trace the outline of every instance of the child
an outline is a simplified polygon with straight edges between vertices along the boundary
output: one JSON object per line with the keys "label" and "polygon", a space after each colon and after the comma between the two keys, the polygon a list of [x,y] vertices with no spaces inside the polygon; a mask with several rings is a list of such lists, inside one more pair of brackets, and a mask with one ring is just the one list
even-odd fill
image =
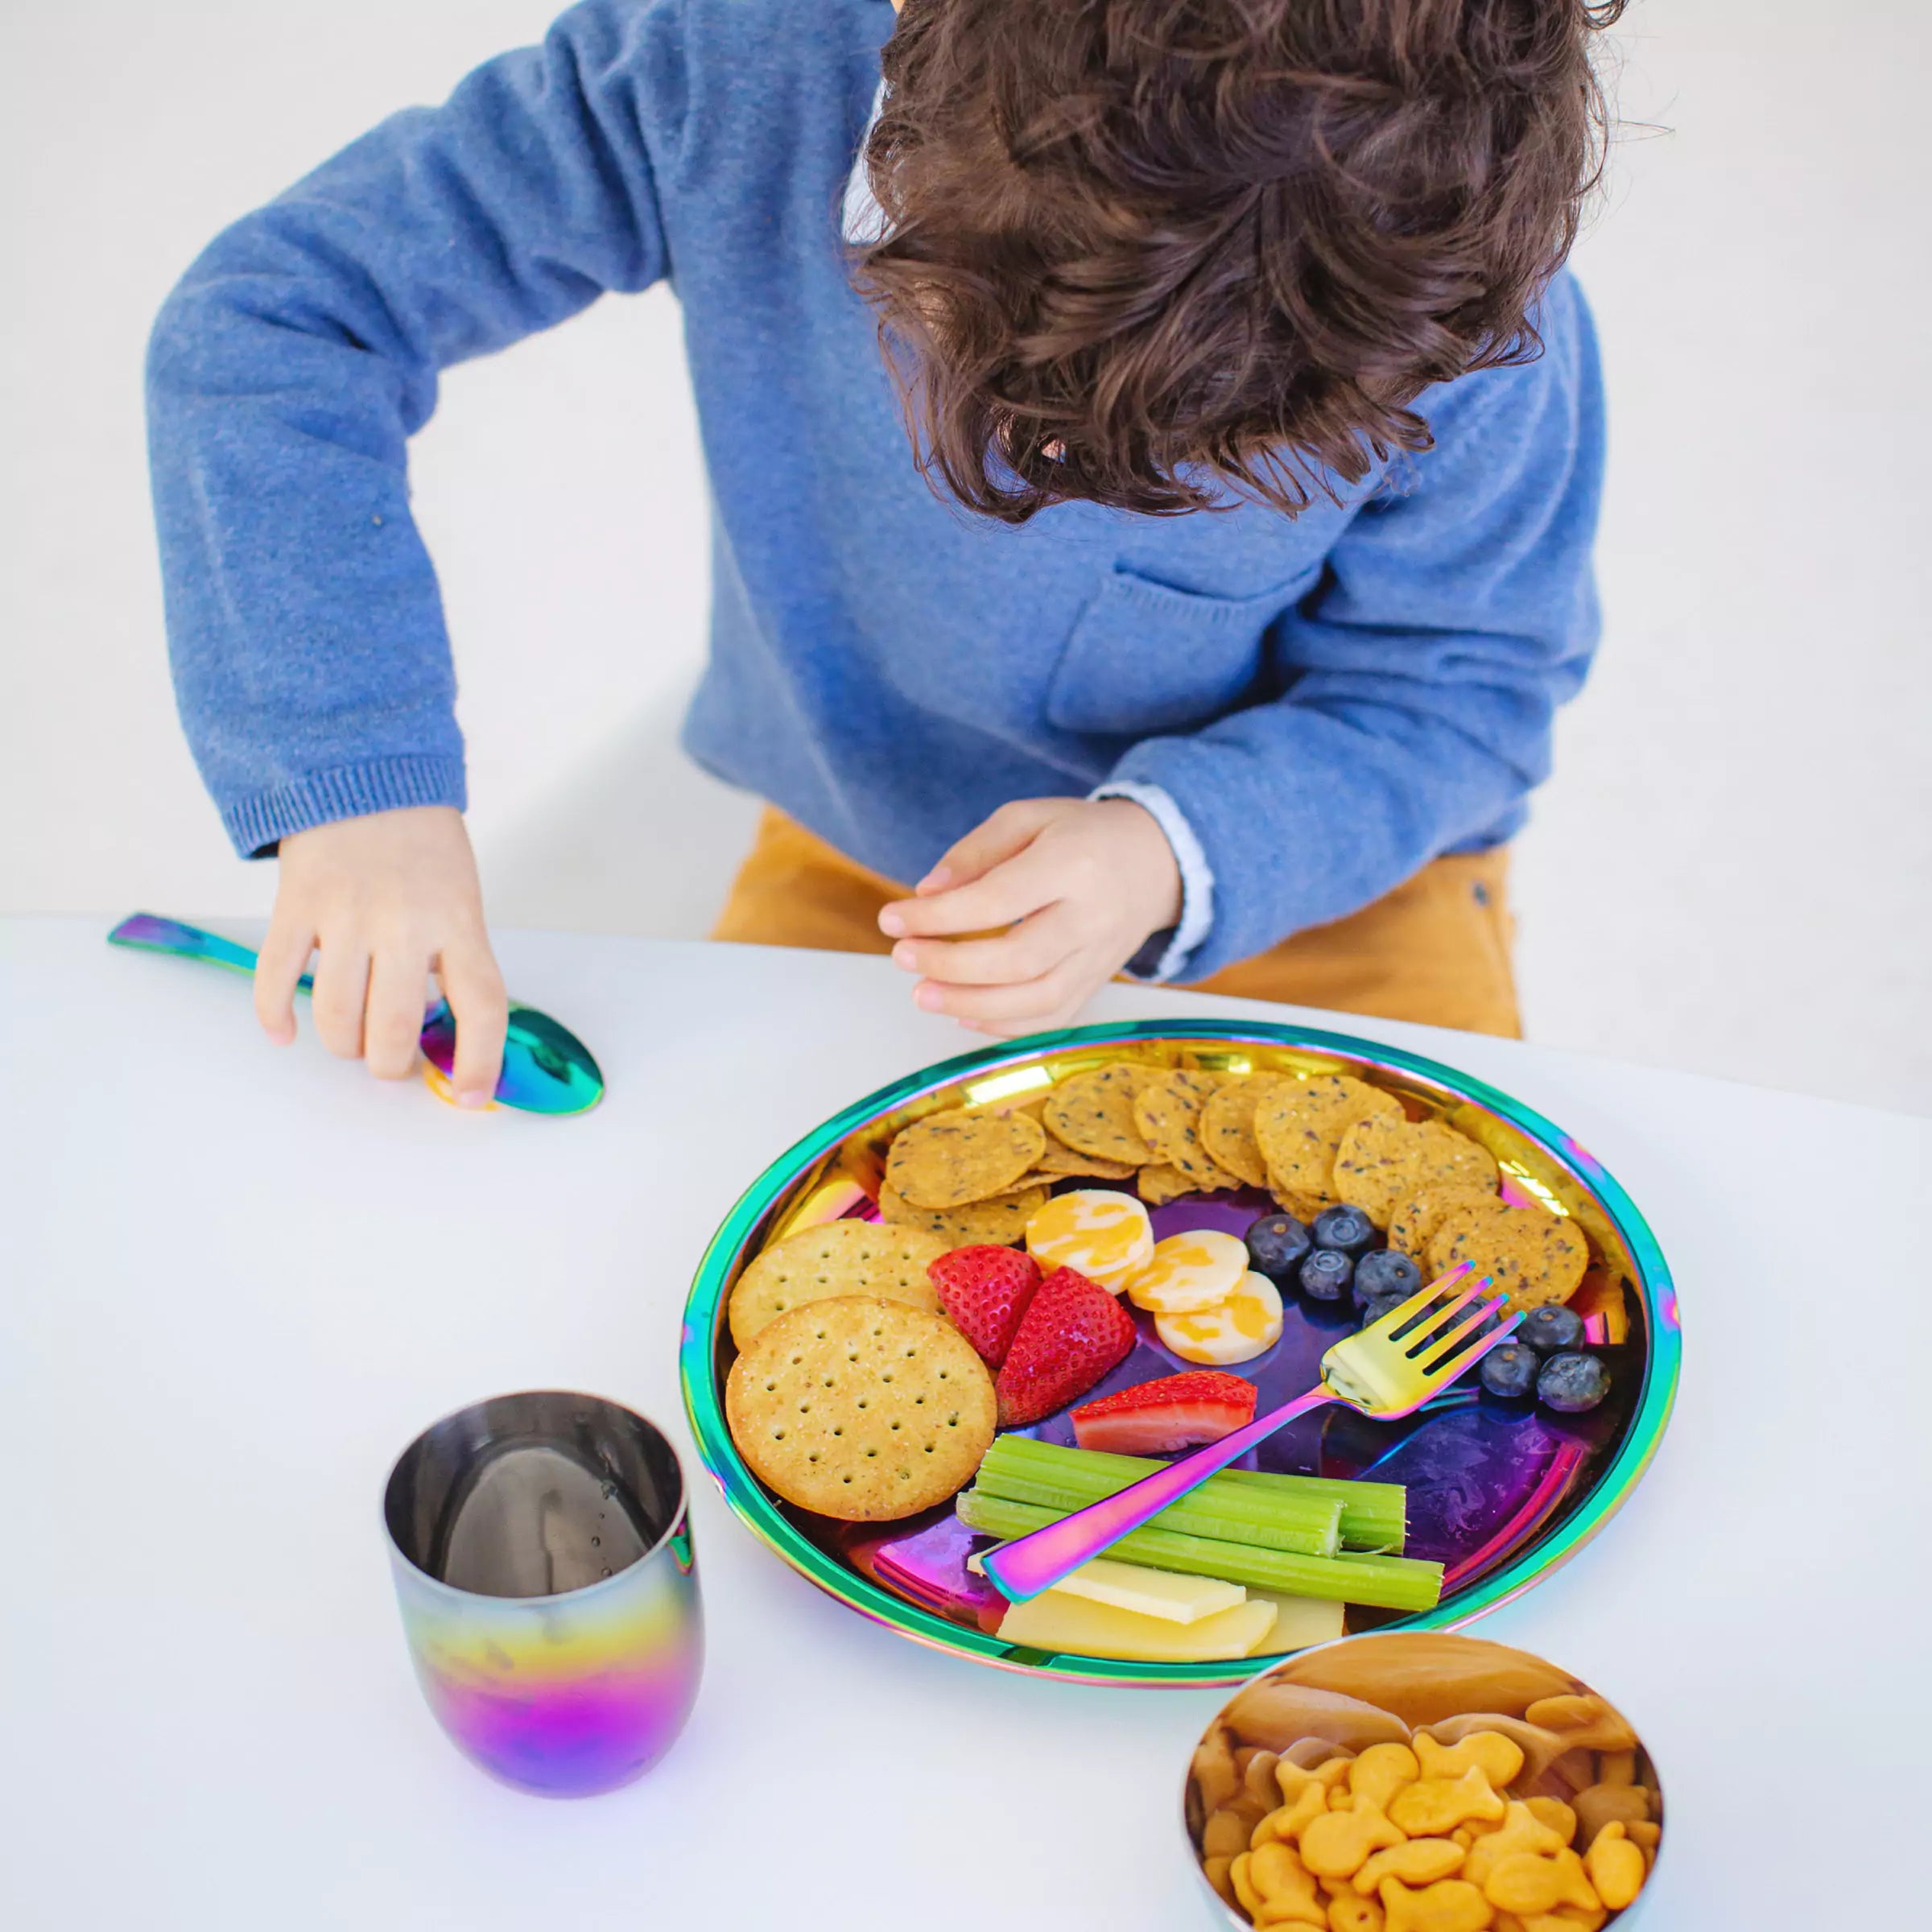
{"label": "child", "polygon": [[166,303],[149,355],[152,460],[176,688],[200,765],[239,850],[282,862],[256,1005],[271,1036],[291,1038],[293,982],[316,949],[315,1021],[328,1046],[393,1078],[412,1063],[426,970],[438,971],[460,1025],[456,1087],[474,1104],[493,1087],[505,1007],[464,830],[462,745],[435,576],[408,513],[405,441],[431,412],[440,369],[560,321],[601,293],[670,279],[680,298],[715,507],[712,658],[683,733],[701,764],[774,801],[718,936],[892,952],[925,1006],[995,1034],[1061,1024],[1116,972],[1501,1032],[1514,1031],[1504,852],[1547,766],[1551,712],[1580,685],[1596,636],[1589,560],[1603,454],[1599,376],[1587,312],[1561,266],[1592,175],[1601,114],[1587,47],[1612,0],[587,0],[534,48],[485,65],[440,109],[400,114],[213,242]]}

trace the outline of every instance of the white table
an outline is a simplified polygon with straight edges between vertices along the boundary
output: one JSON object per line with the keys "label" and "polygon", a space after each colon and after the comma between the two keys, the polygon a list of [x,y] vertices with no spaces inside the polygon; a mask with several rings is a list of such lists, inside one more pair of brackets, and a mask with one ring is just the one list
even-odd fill
{"label": "white table", "polygon": [[[0,1922],[19,1932],[102,1927],[401,1932],[601,1925],[981,1932],[990,1924],[1129,1931],[1203,1925],[1177,1823],[1182,1767],[1220,1694],[1135,1692],[1031,1682],[929,1653],[850,1615],[782,1566],[729,1515],[689,1451],[674,1373],[679,1311],[704,1241],[759,1166],[840,1104],[973,1042],[910,1005],[905,978],[882,963],[825,955],[536,935],[502,935],[510,985],[587,1038],[612,1082],[601,1109],[569,1122],[455,1113],[413,1084],[383,1088],[303,1041],[279,1055],[256,1035],[242,983],[203,967],[109,949],[104,919],[0,924],[0,1443],[8,1508],[0,1553]],[[1671,1826],[1645,1931],[1736,1932],[1889,1923],[1897,1846],[1923,1838],[1928,1794],[1926,1399],[1912,1371],[1932,1371],[1927,1123],[1477,1038],[1364,1021],[1356,1029],[1467,1067],[1556,1119],[1609,1164],[1649,1218],[1679,1280],[1689,1345],[1675,1422],[1652,1473],[1617,1520],[1567,1568],[1479,1628],[1547,1655],[1601,1686],[1637,1721],[1660,1761]],[[575,1805],[521,1798],[474,1772],[441,1739],[415,1690],[389,1591],[377,1498],[390,1459],[428,1420],[484,1393],[550,1385],[601,1391],[654,1417],[686,1447],[708,1618],[709,1667],[692,1724],[663,1766],[626,1792]],[[1096,1018],[1281,1010],[1113,989]],[[1839,1860],[1781,1810],[1781,1788],[1859,1847]]]}

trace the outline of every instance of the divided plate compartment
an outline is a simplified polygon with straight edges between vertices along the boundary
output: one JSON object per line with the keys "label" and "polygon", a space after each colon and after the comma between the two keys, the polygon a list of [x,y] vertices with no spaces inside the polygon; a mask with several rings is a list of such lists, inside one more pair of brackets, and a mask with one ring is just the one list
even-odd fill
{"label": "divided plate compartment", "polygon": [[[1439,1063],[1348,1035],[1270,1023],[1138,1022],[1037,1036],[945,1062],[859,1100],[803,1140],[752,1183],[708,1249],[685,1311],[679,1362],[684,1399],[700,1455],[734,1512],[784,1560],[843,1603],[915,1641],[995,1666],[1103,1684],[1237,1684],[1272,1661],[1268,1656],[1193,1664],[1149,1663],[1040,1653],[999,1641],[997,1598],[964,1567],[968,1552],[986,1545],[956,1525],[950,1503],[902,1524],[843,1525],[795,1509],[759,1484],[738,1455],[724,1420],[724,1383],[735,1356],[725,1312],[737,1274],[766,1245],[803,1228],[852,1215],[872,1217],[886,1147],[904,1125],[941,1108],[1011,1106],[1093,1066],[1125,1059],[1233,1072],[1348,1073],[1398,1095],[1411,1119],[1439,1118],[1487,1147],[1501,1165],[1505,1198],[1570,1216],[1589,1238],[1592,1269],[1572,1302],[1613,1373],[1612,1396],[1594,1413],[1567,1418],[1459,1386],[1404,1422],[1377,1424],[1337,1406],[1301,1419],[1264,1446],[1246,1467],[1404,1482],[1410,1488],[1408,1554],[1446,1563],[1445,1595],[1435,1611],[1409,1616],[1350,1607],[1347,1630],[1456,1629],[1519,1594],[1583,1546],[1629,1495],[1657,1447],[1674,1402],[1681,1350],[1676,1297],[1656,1241],[1620,1186],[1570,1136],[1505,1094]],[[1264,1408],[1313,1385],[1321,1352],[1354,1323],[1287,1290],[1283,1337],[1266,1355],[1235,1370],[1256,1382]],[[1200,1225],[1239,1232],[1274,1203],[1258,1190],[1191,1198],[1151,1211],[1157,1236]],[[1149,1317],[1135,1312],[1140,1344],[1086,1399],[1190,1366],[1159,1346]],[[1026,1433],[1071,1442],[1064,1414]]]}

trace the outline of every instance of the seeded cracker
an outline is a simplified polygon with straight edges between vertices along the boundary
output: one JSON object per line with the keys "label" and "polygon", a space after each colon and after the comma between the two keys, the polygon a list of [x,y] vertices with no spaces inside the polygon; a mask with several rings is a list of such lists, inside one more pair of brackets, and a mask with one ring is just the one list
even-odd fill
{"label": "seeded cracker", "polygon": [[1550,1303],[1567,1302],[1579,1286],[1588,1264],[1587,1245],[1571,1221],[1535,1208],[1515,1208],[1498,1199],[1451,1210],[1429,1239],[1426,1253],[1430,1275],[1437,1277],[1459,1262],[1470,1262],[1474,1276],[1489,1275],[1495,1286],[1508,1294],[1512,1308],[1526,1311]]}
{"label": "seeded cracker", "polygon": [[[1157,1207],[1188,1195],[1205,1191],[1201,1184],[1174,1165],[1155,1162],[1139,1169],[1136,1186],[1141,1200],[1150,1207]],[[1219,1186],[1232,1185],[1231,1179],[1224,1178]]]}
{"label": "seeded cracker", "polygon": [[1134,1100],[1134,1118],[1137,1130],[1162,1160],[1190,1178],[1195,1187],[1206,1191],[1235,1186],[1237,1178],[1221,1168],[1203,1146],[1199,1130],[1203,1104],[1218,1090],[1219,1082],[1213,1075],[1195,1071],[1176,1068],[1143,1085]]}
{"label": "seeded cracker", "polygon": [[1295,1084],[1289,1076],[1265,1071],[1221,1085],[1203,1104],[1199,1132],[1203,1146],[1217,1166],[1248,1185],[1259,1187],[1268,1186],[1267,1167],[1253,1133],[1257,1106],[1272,1088]]}
{"label": "seeded cracker", "polygon": [[892,1141],[886,1162],[886,1179],[896,1192],[915,1207],[945,1210],[1009,1191],[1035,1164],[1045,1147],[1046,1133],[1039,1123],[1021,1113],[973,1113],[956,1108],[927,1117],[901,1129]]}
{"label": "seeded cracker", "polygon": [[1397,1205],[1424,1187],[1471,1186],[1493,1194],[1500,1177],[1496,1162],[1484,1148],[1437,1121],[1413,1125],[1397,1117],[1377,1114],[1355,1121],[1341,1137],[1334,1163],[1334,1191],[1340,1199],[1361,1208],[1377,1228],[1386,1228]]}
{"label": "seeded cracker", "polygon": [[1073,1176],[1109,1179],[1124,1179],[1130,1177],[1136,1170],[1133,1164],[1082,1153],[1064,1144],[1048,1131],[1046,1146],[1031,1179]]}
{"label": "seeded cracker", "polygon": [[1050,1191],[1045,1184],[1030,1184],[1002,1195],[948,1210],[929,1210],[913,1207],[887,1183],[880,1188],[878,1204],[882,1219],[889,1224],[922,1230],[939,1238],[947,1248],[985,1244],[1013,1245],[1023,1241],[1026,1222],[1046,1203]]}
{"label": "seeded cracker", "polygon": [[733,1289],[729,1311],[732,1335],[741,1351],[773,1319],[806,1302],[840,1295],[865,1294],[938,1313],[939,1300],[927,1273],[927,1264],[947,1250],[948,1244],[937,1235],[914,1228],[844,1219],[801,1230],[766,1249],[747,1265]]}
{"label": "seeded cracker", "polygon": [[1401,1106],[1395,1096],[1347,1075],[1319,1075],[1269,1092],[1257,1106],[1254,1130],[1274,1189],[1333,1200],[1333,1164],[1341,1137],[1356,1120],[1376,1113],[1401,1115]]}
{"label": "seeded cracker", "polygon": [[1042,1124],[1059,1141],[1082,1153],[1140,1167],[1157,1158],[1135,1125],[1133,1104],[1138,1088],[1162,1071],[1142,1065],[1118,1063],[1075,1075],[1052,1092],[1042,1113]]}
{"label": "seeded cracker", "polygon": [[891,1521],[915,1513],[946,1499],[971,1479],[994,1436],[997,1410],[992,1377],[971,1347],[943,1317],[872,1298],[842,1296],[795,1308],[766,1327],[733,1366],[726,1386],[726,1414],[733,1439],[753,1473],[786,1501],[823,1516],[852,1521]]}
{"label": "seeded cracker", "polygon": [[1388,1229],[1389,1246],[1420,1262],[1425,1259],[1429,1240],[1447,1214],[1458,1208],[1490,1204],[1498,1202],[1494,1187],[1458,1186],[1422,1187],[1400,1203],[1392,1214]]}

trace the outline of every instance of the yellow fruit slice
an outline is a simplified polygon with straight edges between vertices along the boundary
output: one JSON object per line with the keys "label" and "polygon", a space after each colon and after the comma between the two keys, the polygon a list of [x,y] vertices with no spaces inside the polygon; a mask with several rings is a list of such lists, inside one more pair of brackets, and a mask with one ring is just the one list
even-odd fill
{"label": "yellow fruit slice", "polygon": [[1284,1319],[1279,1289],[1266,1277],[1251,1270],[1244,1274],[1232,1296],[1205,1310],[1156,1315],[1155,1330],[1162,1345],[1187,1361],[1203,1365],[1229,1366],[1250,1360],[1265,1352],[1280,1338]]}
{"label": "yellow fruit slice", "polygon": [[1153,1246],[1150,1261],[1127,1282],[1128,1297],[1136,1306],[1157,1314],[1175,1314],[1210,1307],[1229,1298],[1248,1269],[1249,1259],[1245,1243],[1231,1234],[1212,1229],[1199,1229],[1170,1236]]}
{"label": "yellow fruit slice", "polygon": [[1146,1208],[1137,1199],[1115,1190],[1075,1190],[1051,1199],[1026,1222],[1026,1249],[1046,1274],[1063,1266],[1070,1267],[1115,1294],[1154,1256],[1155,1245]]}

